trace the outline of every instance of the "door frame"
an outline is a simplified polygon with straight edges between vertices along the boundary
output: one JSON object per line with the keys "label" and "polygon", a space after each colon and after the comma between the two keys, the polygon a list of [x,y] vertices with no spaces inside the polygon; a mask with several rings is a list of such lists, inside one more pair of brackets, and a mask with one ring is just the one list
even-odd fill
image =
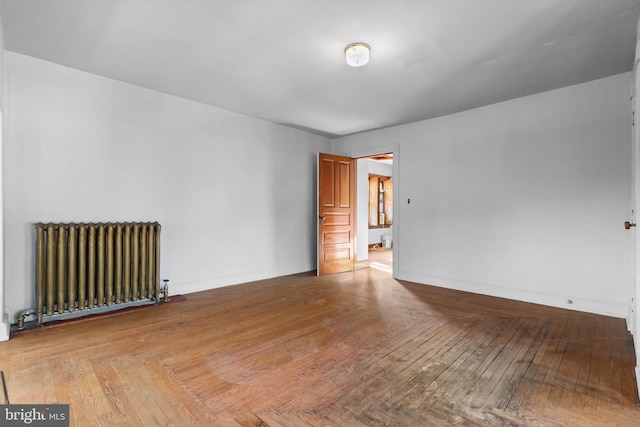
{"label": "door frame", "polygon": [[[344,152],[337,155],[342,155],[356,159],[387,153],[393,153],[393,162],[392,166],[394,191],[393,192],[393,214],[394,220],[392,230],[393,253],[392,274],[393,278],[397,279],[400,262],[400,248],[401,248],[399,236],[400,198],[399,199],[400,189],[400,176],[399,169],[400,159],[399,144],[391,144],[387,145],[373,147]],[[359,231],[356,225],[356,244]],[[356,216],[359,207],[356,203]]]}
{"label": "door frame", "polygon": [[[632,133],[631,186],[631,209],[630,222],[636,225],[640,208],[640,127],[639,123],[640,115],[640,72],[639,68],[640,58],[640,38],[637,44],[632,73],[631,118],[632,124],[631,129]],[[635,374],[638,393],[640,393],[640,274],[640,262],[637,258],[640,254],[640,238],[637,227],[632,230],[633,238],[631,260],[633,290],[627,320],[627,327],[633,337],[636,360]]]}

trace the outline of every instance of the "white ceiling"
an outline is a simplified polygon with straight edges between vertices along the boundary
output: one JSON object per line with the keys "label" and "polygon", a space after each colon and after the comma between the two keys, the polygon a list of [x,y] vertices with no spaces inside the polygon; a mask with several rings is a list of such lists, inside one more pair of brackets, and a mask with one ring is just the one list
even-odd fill
{"label": "white ceiling", "polygon": [[[640,0],[0,0],[6,49],[147,88],[332,137],[422,120],[632,70]],[[366,42],[372,47],[370,64],[358,69],[345,65],[343,48],[356,40]]]}

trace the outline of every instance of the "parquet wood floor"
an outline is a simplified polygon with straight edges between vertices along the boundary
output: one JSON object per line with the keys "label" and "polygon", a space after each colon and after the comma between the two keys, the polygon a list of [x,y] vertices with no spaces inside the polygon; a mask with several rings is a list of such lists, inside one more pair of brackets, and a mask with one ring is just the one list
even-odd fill
{"label": "parquet wood floor", "polygon": [[354,272],[321,277],[301,274],[186,295],[183,301],[13,334],[8,342],[0,343],[0,367],[5,373],[11,403],[70,403],[71,426],[481,426],[640,426],[635,385],[633,343],[622,319],[580,313],[393,280],[387,272],[365,267]]}

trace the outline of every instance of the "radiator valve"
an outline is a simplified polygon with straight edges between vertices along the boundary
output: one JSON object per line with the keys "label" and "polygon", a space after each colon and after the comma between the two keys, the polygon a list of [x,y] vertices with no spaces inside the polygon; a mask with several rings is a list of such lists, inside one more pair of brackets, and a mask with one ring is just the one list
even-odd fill
{"label": "radiator valve", "polygon": [[163,294],[163,302],[169,302],[169,294],[168,285],[169,279],[163,279],[164,284],[162,288],[161,287],[161,291]]}

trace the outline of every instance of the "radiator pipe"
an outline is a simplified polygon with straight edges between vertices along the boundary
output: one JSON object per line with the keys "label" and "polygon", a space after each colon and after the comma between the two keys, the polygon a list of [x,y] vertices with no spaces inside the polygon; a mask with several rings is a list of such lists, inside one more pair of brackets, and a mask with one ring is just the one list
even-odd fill
{"label": "radiator pipe", "polygon": [[27,309],[20,312],[19,313],[17,317],[17,327],[19,330],[24,329],[25,318],[29,316],[37,314],[36,310],[32,309]]}

